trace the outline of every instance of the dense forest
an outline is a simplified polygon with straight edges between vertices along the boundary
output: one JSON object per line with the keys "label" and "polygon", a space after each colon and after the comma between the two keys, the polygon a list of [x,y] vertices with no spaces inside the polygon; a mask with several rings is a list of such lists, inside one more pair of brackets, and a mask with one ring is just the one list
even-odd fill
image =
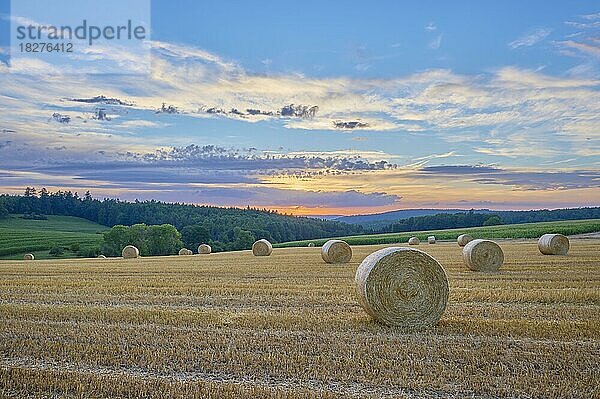
{"label": "dense forest", "polygon": [[450,214],[443,213],[432,215],[412,217],[394,222],[380,229],[375,230],[378,233],[392,233],[427,230],[433,230],[457,228],[474,227],[496,225],[504,224],[504,222],[497,214],[477,213],[473,211]]}
{"label": "dense forest", "polygon": [[149,225],[172,224],[182,233],[184,244],[192,248],[201,243],[210,243],[214,250],[228,250],[245,249],[257,239],[265,238],[274,243],[287,241],[359,234],[363,232],[363,227],[319,219],[283,215],[273,211],[253,209],[225,208],[153,201],[133,202],[126,202],[114,199],[95,200],[88,191],[81,197],[76,193],[69,191],[50,192],[45,189],[37,191],[33,188],[27,188],[22,196],[0,195],[0,207],[8,213],[75,216],[87,219],[109,227],[120,225],[129,226],[142,223]]}
{"label": "dense forest", "polygon": [[599,219],[600,219],[600,207],[584,207],[582,208],[576,208],[549,210],[512,211],[494,211],[506,224],[544,222],[566,220]]}

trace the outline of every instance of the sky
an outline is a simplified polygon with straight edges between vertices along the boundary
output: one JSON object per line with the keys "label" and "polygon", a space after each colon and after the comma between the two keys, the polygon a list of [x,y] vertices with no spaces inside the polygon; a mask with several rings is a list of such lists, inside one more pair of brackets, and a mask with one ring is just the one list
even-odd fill
{"label": "sky", "polygon": [[[10,25],[16,18],[45,19],[43,8],[34,15],[16,15],[7,0],[0,0],[0,193],[21,193],[26,186],[56,190],[91,191],[96,198],[146,199],[211,205],[267,208],[300,215],[342,215],[414,208],[444,208],[535,209],[600,205],[600,5],[587,1],[481,1],[355,2],[259,2],[151,1],[150,38],[144,43],[149,58],[128,48],[112,51],[100,45],[76,59],[99,67],[92,73],[75,73],[71,68],[49,65],[41,58],[16,59],[10,53]],[[125,73],[109,73],[101,68],[108,59]],[[127,15],[104,7],[105,14]],[[97,96],[119,100],[108,104]],[[101,108],[108,118],[97,118]]]}

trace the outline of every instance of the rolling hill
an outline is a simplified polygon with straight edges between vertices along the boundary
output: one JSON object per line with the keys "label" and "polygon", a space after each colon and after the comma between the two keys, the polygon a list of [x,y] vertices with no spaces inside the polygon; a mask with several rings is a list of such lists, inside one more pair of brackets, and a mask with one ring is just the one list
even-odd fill
{"label": "rolling hill", "polygon": [[33,253],[37,259],[52,258],[47,251],[58,246],[68,249],[59,257],[74,257],[77,251],[67,250],[76,243],[82,249],[98,246],[102,243],[102,232],[109,228],[85,219],[69,216],[48,216],[48,220],[38,220],[22,219],[16,214],[11,214],[9,219],[0,219],[0,259],[21,259],[25,253]]}

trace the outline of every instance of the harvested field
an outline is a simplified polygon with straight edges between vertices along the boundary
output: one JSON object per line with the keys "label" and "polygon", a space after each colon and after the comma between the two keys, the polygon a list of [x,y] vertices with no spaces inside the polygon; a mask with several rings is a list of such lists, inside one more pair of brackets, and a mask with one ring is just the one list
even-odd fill
{"label": "harvested field", "polygon": [[187,256],[144,258],[133,261],[114,259],[0,261],[0,397],[230,397],[323,398],[374,397],[414,398],[475,397],[591,398],[600,396],[600,240],[572,239],[568,256],[544,256],[538,251],[536,240],[500,242],[506,258],[500,273],[470,272],[462,262],[462,249],[453,241],[420,248],[437,259],[447,271],[450,293],[447,308],[436,328],[422,332],[407,332],[374,323],[357,302],[354,281],[356,267],[368,254],[385,246],[353,246],[354,255],[350,263],[324,267],[319,248],[276,248],[269,257],[254,257],[251,251],[220,253],[207,257]]}

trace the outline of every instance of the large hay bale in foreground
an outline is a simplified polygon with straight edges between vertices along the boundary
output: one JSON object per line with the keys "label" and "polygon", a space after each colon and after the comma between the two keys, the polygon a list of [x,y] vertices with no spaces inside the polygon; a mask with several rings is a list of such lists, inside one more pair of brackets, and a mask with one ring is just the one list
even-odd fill
{"label": "large hay bale in foreground", "polygon": [[188,255],[192,255],[193,253],[192,251],[186,248],[183,248],[179,250],[178,254],[181,256]]}
{"label": "large hay bale in foreground", "polygon": [[499,245],[492,241],[481,239],[477,239],[469,242],[463,249],[463,258],[465,263],[469,269],[474,271],[495,272],[502,266],[504,259],[504,255],[502,250]]}
{"label": "large hay bale in foreground", "polygon": [[138,258],[139,256],[139,252],[138,248],[132,245],[127,245],[129,246],[124,247],[122,251],[122,257],[126,259],[131,259]]}
{"label": "large hay bale in foreground", "polygon": [[360,305],[377,321],[386,325],[402,327],[408,329],[421,329],[430,327],[436,324],[445,310],[448,299],[449,291],[448,279],[444,270],[437,260],[420,250],[403,247],[390,247],[376,251],[365,258],[356,271],[355,280]]}
{"label": "large hay bale in foreground", "polygon": [[206,244],[200,244],[198,248],[198,253],[201,254],[210,254],[212,251],[212,249],[210,245]]}
{"label": "large hay bale in foreground", "polygon": [[570,246],[569,239],[565,236],[561,234],[544,234],[539,238],[538,243],[538,247],[541,253],[545,255],[565,255],[568,253]]}
{"label": "large hay bale in foreground", "polygon": [[30,253],[24,255],[23,259],[28,261],[33,260],[35,259],[34,255]]}
{"label": "large hay bale in foreground", "polygon": [[309,242],[311,243],[308,243],[308,247],[315,247],[315,244],[313,242]]}
{"label": "large hay bale in foreground", "polygon": [[428,244],[434,244],[436,243],[436,239],[435,236],[428,236],[427,241],[428,239]]}
{"label": "large hay bale in foreground", "polygon": [[262,239],[255,242],[252,247],[252,251],[255,256],[269,256],[272,252],[272,245],[269,241],[265,239]]}
{"label": "large hay bale in foreground", "polygon": [[321,253],[323,260],[327,263],[347,263],[351,260],[352,256],[352,250],[348,243],[344,241],[340,240],[329,240],[323,245],[321,249]]}
{"label": "large hay bale in foreground", "polygon": [[457,242],[459,246],[463,247],[468,243],[473,240],[473,237],[471,235],[467,234],[462,234],[458,236],[457,241]]}
{"label": "large hay bale in foreground", "polygon": [[411,245],[419,245],[420,243],[420,241],[418,237],[411,237],[410,239],[409,237],[408,244]]}

